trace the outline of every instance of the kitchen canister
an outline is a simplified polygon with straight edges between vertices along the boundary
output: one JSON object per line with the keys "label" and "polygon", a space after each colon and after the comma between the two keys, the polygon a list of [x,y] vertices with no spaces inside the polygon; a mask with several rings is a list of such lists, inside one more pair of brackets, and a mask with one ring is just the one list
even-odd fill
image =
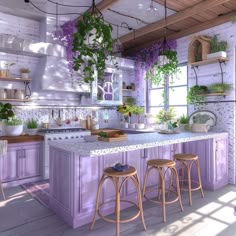
{"label": "kitchen canister", "polygon": [[0,99],[6,99],[7,97],[6,90],[4,88],[0,88]]}
{"label": "kitchen canister", "polygon": [[25,95],[24,96],[24,91],[20,89],[16,89],[15,93],[14,96],[15,94],[15,99],[24,99]]}

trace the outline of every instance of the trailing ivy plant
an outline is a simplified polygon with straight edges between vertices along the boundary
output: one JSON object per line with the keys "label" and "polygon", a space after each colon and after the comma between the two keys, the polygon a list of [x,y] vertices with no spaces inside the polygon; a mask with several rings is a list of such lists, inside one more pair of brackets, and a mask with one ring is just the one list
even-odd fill
{"label": "trailing ivy plant", "polygon": [[196,106],[199,106],[200,103],[204,103],[205,102],[205,98],[206,98],[205,94],[209,93],[208,87],[206,86],[194,85],[196,86],[191,87],[189,91],[188,90],[187,100],[188,104],[192,104]]}
{"label": "trailing ivy plant", "polygon": [[[73,47],[72,51],[77,54],[73,59],[73,68],[75,71],[82,70],[83,72],[84,81],[88,83],[94,81],[94,72],[96,69],[98,78],[102,78],[104,76],[105,66],[105,61],[112,52],[112,47],[113,41],[111,31],[112,33],[112,26],[109,24],[105,24],[103,19],[97,17],[87,12],[83,14],[83,19],[76,24],[77,32],[73,36]],[[92,45],[89,45],[86,41],[88,37],[92,38]]]}

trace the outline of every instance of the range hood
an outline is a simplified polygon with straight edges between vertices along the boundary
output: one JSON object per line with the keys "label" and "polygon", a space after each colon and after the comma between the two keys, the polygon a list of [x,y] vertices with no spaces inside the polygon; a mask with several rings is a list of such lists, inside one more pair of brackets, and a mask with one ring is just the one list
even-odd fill
{"label": "range hood", "polygon": [[65,47],[62,46],[58,44],[54,44],[45,42],[38,42],[33,40],[23,39],[13,35],[7,34],[0,34],[0,50],[7,53],[16,54],[26,55],[39,57],[44,56],[53,56],[63,58],[67,57],[66,56],[66,52]]}

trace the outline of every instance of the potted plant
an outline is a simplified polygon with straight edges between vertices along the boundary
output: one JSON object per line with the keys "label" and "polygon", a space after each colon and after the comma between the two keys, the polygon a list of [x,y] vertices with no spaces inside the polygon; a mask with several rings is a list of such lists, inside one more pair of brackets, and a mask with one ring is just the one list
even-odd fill
{"label": "potted plant", "polygon": [[4,103],[6,104],[0,103],[0,131],[1,135],[5,135],[5,129],[4,122],[2,121],[7,120],[11,118],[14,117],[14,112],[12,108],[12,105],[9,103]]}
{"label": "potted plant", "polygon": [[38,130],[38,123],[35,119],[31,118],[33,119],[28,120],[26,124],[27,128],[27,133],[30,135],[36,135],[36,134]]}
{"label": "potted plant", "polygon": [[28,79],[26,78],[30,78],[29,77],[30,70],[26,68],[22,68],[19,70],[21,74],[21,78]]}
{"label": "potted plant", "polygon": [[19,119],[18,119],[15,117],[9,119],[4,121],[6,135],[11,136],[17,136],[22,134],[23,130],[23,122]]}
{"label": "potted plant", "polygon": [[217,58],[221,57],[226,58],[227,56],[226,50],[227,50],[228,45],[227,41],[218,41],[218,39],[217,35],[215,35],[211,38],[210,45],[210,52],[212,53],[208,54],[207,55],[207,59]]}
{"label": "potted plant", "polygon": [[179,120],[179,127],[180,131],[183,131],[188,130],[189,118],[187,115],[183,114],[178,120]]}
{"label": "potted plant", "polygon": [[76,55],[73,60],[73,68],[75,71],[82,70],[85,82],[89,83],[95,80],[95,76],[94,72],[96,69],[98,78],[104,78],[104,72],[106,67],[105,62],[109,55],[112,55],[113,42],[112,35],[112,25],[108,24],[101,18],[97,17],[89,12],[83,14],[82,20],[77,23],[76,27],[77,31],[73,36],[73,48],[72,50]]}
{"label": "potted plant", "polygon": [[215,84],[211,84],[213,85],[208,86],[208,88],[211,94],[212,93],[219,93],[223,94],[228,91],[232,88],[231,84],[217,83]]}
{"label": "potted plant", "polygon": [[128,128],[128,124],[129,124],[127,119],[131,117],[131,106],[127,104],[124,104],[117,107],[117,112],[121,113],[123,117],[121,121],[121,126],[124,128]]}
{"label": "potted plant", "polygon": [[196,86],[191,87],[189,91],[188,90],[187,100],[188,104],[198,105],[200,103],[204,103],[205,101],[205,94],[209,93],[208,87],[206,86],[194,85]]}
{"label": "potted plant", "polygon": [[17,63],[5,63],[4,67],[6,68],[0,70],[0,76],[3,77],[10,77],[10,67],[16,64]]}
{"label": "potted plant", "polygon": [[157,124],[161,124],[163,125],[163,129],[165,130],[169,129],[170,125],[169,127],[170,122],[172,124],[176,123],[176,121],[174,121],[176,115],[175,114],[174,108],[172,107],[168,108],[170,109],[164,110],[160,110],[158,114],[157,114],[155,118],[156,118],[156,122]]}
{"label": "potted plant", "polygon": [[135,128],[139,129],[143,129],[145,127],[144,123],[141,123],[140,119],[142,114],[144,113],[144,108],[139,106],[133,106],[132,109],[132,113],[136,115],[137,119],[137,123],[135,124]]}

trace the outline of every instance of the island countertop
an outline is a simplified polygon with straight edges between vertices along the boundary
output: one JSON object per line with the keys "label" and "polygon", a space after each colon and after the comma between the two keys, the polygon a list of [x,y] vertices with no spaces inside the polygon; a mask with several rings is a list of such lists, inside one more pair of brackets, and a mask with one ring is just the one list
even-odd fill
{"label": "island countertop", "polygon": [[144,134],[128,134],[128,140],[124,141],[112,142],[104,142],[100,141],[92,142],[86,142],[80,139],[71,140],[55,141],[50,141],[49,144],[50,146],[54,147],[78,154],[82,156],[92,157],[97,156],[129,151],[142,149],[173,144],[185,142],[189,142],[193,141],[210,139],[215,138],[223,138],[229,135],[225,132],[217,132],[199,133],[183,132],[185,133],[173,134],[146,133]]}

